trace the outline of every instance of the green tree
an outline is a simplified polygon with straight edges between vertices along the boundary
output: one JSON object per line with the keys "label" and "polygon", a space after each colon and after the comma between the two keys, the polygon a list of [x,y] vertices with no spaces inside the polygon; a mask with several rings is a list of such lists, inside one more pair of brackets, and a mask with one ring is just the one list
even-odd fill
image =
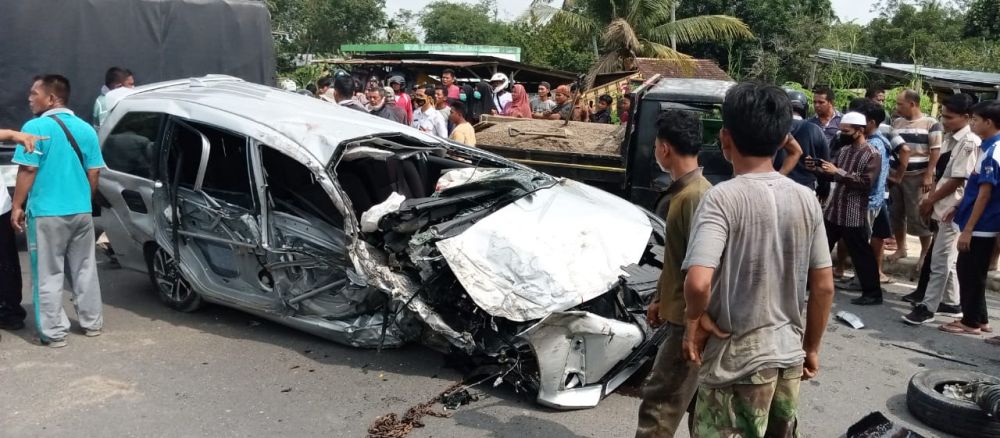
{"label": "green tree", "polygon": [[394,17],[388,20],[386,24],[385,34],[381,40],[387,43],[417,43],[421,42],[414,30],[416,28],[417,14],[410,10],[406,9],[400,9]]}
{"label": "green tree", "polygon": [[331,53],[337,51],[342,44],[374,41],[386,23],[385,8],[385,0],[267,0],[272,19],[272,29],[279,37],[279,52],[295,54],[304,53]]}
{"label": "green tree", "polygon": [[717,0],[689,0],[678,3],[677,17],[687,17],[724,14],[737,18],[746,23],[756,39],[736,41],[726,45],[707,43],[683,45],[682,50],[696,57],[717,60],[723,67],[727,67],[731,76],[740,78],[747,77],[779,82],[790,80],[803,81],[810,73],[812,66],[808,56],[815,54],[833,19],[832,7],[829,0],[745,0],[739,1]]}
{"label": "green tree", "polygon": [[995,39],[1000,38],[1000,0],[973,0],[969,7],[965,17],[964,30],[964,36],[969,37],[973,37],[990,38]]}
{"label": "green tree", "polygon": [[677,0],[650,1],[646,0],[579,0],[564,2],[562,10],[555,15],[555,20],[564,22],[576,31],[586,35],[600,35],[600,55],[588,74],[588,82],[592,83],[595,76],[601,73],[633,69],[635,57],[646,57],[683,60],[691,57],[672,48],[671,43],[687,44],[706,41],[723,42],[754,37],[745,23],[734,17],[723,15],[711,15],[691,16],[677,20],[671,18],[672,8],[677,5]]}
{"label": "green tree", "polygon": [[460,3],[443,0],[438,0],[428,5],[420,15],[419,22],[424,31],[426,43],[475,44],[499,44],[506,34],[505,23],[498,21],[494,19],[494,10],[489,2],[481,2],[477,4]]}

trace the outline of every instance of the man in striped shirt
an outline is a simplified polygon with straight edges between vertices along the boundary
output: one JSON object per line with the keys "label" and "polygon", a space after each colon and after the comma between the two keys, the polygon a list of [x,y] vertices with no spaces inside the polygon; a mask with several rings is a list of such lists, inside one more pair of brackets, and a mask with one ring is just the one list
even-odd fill
{"label": "man in striped shirt", "polygon": [[919,237],[921,244],[920,258],[924,257],[929,248],[932,235],[927,219],[920,215],[919,206],[922,197],[934,188],[935,169],[940,155],[943,135],[943,127],[937,120],[922,113],[920,107],[921,94],[913,90],[905,90],[897,96],[896,109],[900,117],[894,120],[891,141],[894,148],[906,144],[910,151],[910,156],[901,182],[890,189],[891,208],[890,213],[898,249],[889,259],[894,261],[907,256],[906,239],[907,234]]}
{"label": "man in striped shirt", "polygon": [[871,226],[875,215],[869,208],[870,196],[881,172],[882,155],[866,141],[867,118],[859,112],[849,112],[841,118],[839,137],[842,146],[832,162],[808,160],[807,167],[811,167],[820,176],[836,183],[824,213],[824,219],[830,250],[837,241],[842,241],[854,263],[856,274],[862,288],[862,296],[851,300],[851,304],[864,305],[882,304],[882,292],[874,252],[870,244]]}

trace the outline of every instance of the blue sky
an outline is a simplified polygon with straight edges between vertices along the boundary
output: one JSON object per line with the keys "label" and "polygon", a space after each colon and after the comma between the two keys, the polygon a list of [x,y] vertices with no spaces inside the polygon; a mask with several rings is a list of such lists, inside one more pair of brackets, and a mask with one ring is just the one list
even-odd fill
{"label": "blue sky", "polygon": [[[859,24],[865,24],[878,14],[871,12],[873,1],[859,0],[831,0],[832,4],[837,15],[844,21],[856,20]],[[532,0],[498,0],[499,7],[501,16],[511,18],[518,16],[530,4]],[[389,16],[394,15],[396,11],[402,8],[418,11],[434,0],[386,0]],[[464,0],[473,4],[475,0]]]}

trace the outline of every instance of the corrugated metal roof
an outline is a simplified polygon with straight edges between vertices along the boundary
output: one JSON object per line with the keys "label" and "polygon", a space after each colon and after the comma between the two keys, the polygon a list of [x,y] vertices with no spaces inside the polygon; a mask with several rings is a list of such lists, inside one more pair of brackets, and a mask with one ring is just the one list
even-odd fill
{"label": "corrugated metal roof", "polygon": [[1000,73],[934,68],[911,64],[884,62],[878,58],[828,49],[820,49],[815,58],[820,61],[830,63],[842,63],[860,66],[868,70],[895,76],[918,75],[926,79],[932,80],[932,85],[949,86],[970,86],[983,89],[994,89],[1000,85]]}

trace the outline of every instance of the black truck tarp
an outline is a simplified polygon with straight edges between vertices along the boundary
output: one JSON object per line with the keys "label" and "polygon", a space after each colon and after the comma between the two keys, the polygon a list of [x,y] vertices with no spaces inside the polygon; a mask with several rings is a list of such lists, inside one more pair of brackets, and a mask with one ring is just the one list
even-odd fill
{"label": "black truck tarp", "polygon": [[68,106],[86,120],[90,121],[94,102],[103,84],[105,71],[113,65],[131,69],[138,85],[166,80],[214,74],[227,74],[257,83],[274,85],[275,57],[268,10],[264,1],[234,0],[1,0],[0,15],[4,22],[0,27],[0,128],[18,128],[31,117],[27,104],[27,96],[33,76],[45,73],[56,73],[66,75],[71,83],[71,97]]}

